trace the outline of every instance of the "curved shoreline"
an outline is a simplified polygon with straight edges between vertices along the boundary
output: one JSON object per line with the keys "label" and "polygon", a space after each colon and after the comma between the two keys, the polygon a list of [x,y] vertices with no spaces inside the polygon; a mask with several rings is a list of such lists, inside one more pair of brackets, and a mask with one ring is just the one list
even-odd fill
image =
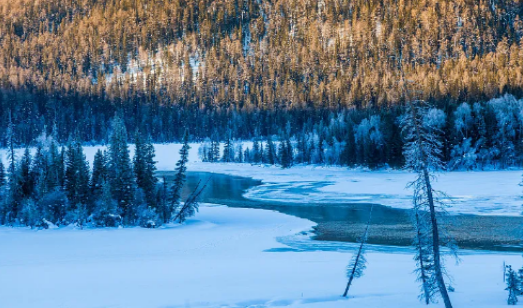
{"label": "curved shoreline", "polygon": [[[313,239],[321,241],[331,241],[354,242],[359,238],[367,220],[370,203],[347,203],[287,202],[256,200],[249,199],[244,195],[248,189],[267,183],[249,178],[218,173],[200,172],[188,172],[187,193],[199,178],[213,175],[209,189],[202,196],[202,202],[221,204],[233,207],[268,209],[310,220],[315,223]],[[442,218],[443,223],[460,248],[464,249],[523,252],[523,246],[521,245],[523,218],[512,216],[495,216],[462,214],[460,215],[450,215]],[[369,244],[399,246],[411,246],[413,233],[409,210],[394,208],[378,204],[374,206],[373,217],[369,239]],[[159,176],[170,176],[171,172],[158,172]]]}

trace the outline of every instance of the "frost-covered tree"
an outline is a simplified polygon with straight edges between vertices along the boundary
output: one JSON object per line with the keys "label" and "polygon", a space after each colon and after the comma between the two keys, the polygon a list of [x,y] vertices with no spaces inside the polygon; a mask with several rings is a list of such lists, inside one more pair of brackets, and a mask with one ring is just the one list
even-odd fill
{"label": "frost-covered tree", "polygon": [[264,152],[266,157],[265,160],[268,164],[272,165],[276,164],[277,153],[276,152],[276,148],[273,141],[272,142],[272,138],[270,135],[267,137],[266,148]]}
{"label": "frost-covered tree", "polygon": [[516,305],[518,301],[517,295],[520,294],[521,291],[519,287],[520,281],[519,283],[518,278],[515,271],[514,271],[510,265],[506,265],[506,282],[507,286],[505,290],[507,290],[509,293],[507,301],[508,306],[509,305]]}
{"label": "frost-covered tree", "polygon": [[251,162],[255,164],[258,164],[262,162],[262,154],[261,147],[262,147],[258,138],[256,138],[253,143],[253,147],[251,153]]}
{"label": "frost-covered tree", "polygon": [[215,162],[219,161],[220,157],[220,141],[219,136],[217,131],[214,131],[214,132],[211,138],[210,148],[209,155],[209,159],[207,159],[211,162]]}
{"label": "frost-covered tree", "polygon": [[36,152],[31,169],[31,173],[35,183],[34,194],[36,199],[39,199],[48,192],[48,180],[50,168],[49,167],[49,157],[48,151],[44,147],[42,143],[37,144]]}
{"label": "frost-covered tree", "polygon": [[229,129],[226,135],[224,146],[222,160],[224,162],[233,162],[234,160],[234,148],[232,139],[231,134],[232,134],[230,130]]}
{"label": "frost-covered tree", "polygon": [[292,166],[293,162],[293,154],[292,156],[293,151],[291,143],[289,139],[283,139],[285,140],[280,140],[278,148],[278,155],[280,164],[282,168],[289,168]]}
{"label": "frost-covered tree", "polygon": [[132,206],[134,197],[135,179],[133,174],[132,167],[127,141],[127,134],[125,126],[122,119],[117,116],[113,119],[112,126],[113,131],[110,140],[108,152],[108,183],[111,189],[111,194],[117,204],[125,223],[130,223],[134,219],[132,211]]}
{"label": "frost-covered tree", "polygon": [[416,269],[417,279],[420,284],[421,295],[418,297],[427,304],[433,302],[435,294],[437,293],[437,284],[435,280],[434,269],[434,261],[432,253],[432,237],[430,228],[428,226],[426,212],[420,212],[415,205],[414,214],[414,223],[416,235],[414,241],[414,246],[416,250],[415,259],[417,267]]}
{"label": "frost-covered tree", "polygon": [[472,115],[472,110],[467,103],[462,103],[453,114],[454,120],[454,134],[456,139],[456,143],[452,148],[450,157],[449,168],[452,169],[462,169],[469,170],[476,167],[476,161],[478,157],[476,147],[473,143],[472,134],[472,130],[474,122]]}
{"label": "frost-covered tree", "polygon": [[358,250],[353,256],[347,268],[347,274],[348,282],[342,297],[347,297],[350,288],[353,282],[353,280],[362,277],[366,266],[367,261],[365,257],[365,247],[367,240],[372,217],[372,212],[373,208],[372,205],[369,214],[369,218],[367,223],[363,234],[359,242]]}
{"label": "frost-covered tree", "polygon": [[92,195],[96,198],[100,197],[102,193],[102,189],[103,185],[108,179],[107,168],[106,163],[107,165],[106,157],[105,153],[100,149],[98,149],[94,156],[92,172],[90,186]]}
{"label": "frost-covered tree", "polygon": [[34,190],[34,181],[33,174],[31,174],[32,157],[29,148],[26,148],[20,162],[18,170],[18,180],[19,180],[23,198],[27,198],[31,197]]}
{"label": "frost-covered tree", "polygon": [[354,139],[356,155],[358,162],[373,167],[378,166],[383,159],[383,135],[381,127],[382,124],[381,117],[377,115],[373,115],[368,119],[363,119],[360,124],[356,126]]}
{"label": "frost-covered tree", "polygon": [[434,264],[434,279],[437,285],[439,293],[442,297],[446,308],[451,308],[452,306],[445,284],[443,275],[444,269],[441,258],[440,249],[440,238],[438,221],[437,216],[437,206],[441,204],[436,195],[439,193],[432,188],[433,172],[443,168],[441,160],[441,152],[442,144],[439,138],[439,131],[440,116],[437,112],[433,112],[426,102],[422,101],[415,101],[409,103],[406,110],[406,114],[402,117],[401,122],[405,139],[404,150],[404,154],[406,162],[406,168],[414,171],[417,175],[415,180],[407,185],[414,190],[414,211],[425,211],[430,214],[427,220],[428,236],[423,236],[423,245],[427,245],[431,247],[432,257]]}
{"label": "frost-covered tree", "polygon": [[89,201],[90,186],[89,185],[90,174],[89,169],[89,165],[84,154],[83,149],[80,143],[76,141],[69,143],[67,152],[65,178],[65,189],[70,205],[71,210],[76,210],[80,206],[86,206]]}
{"label": "frost-covered tree", "polygon": [[102,193],[101,197],[96,201],[95,210],[92,216],[93,217],[93,221],[97,226],[108,227],[114,227],[122,224],[122,218],[120,214],[120,210],[118,204],[112,196],[111,189],[109,182],[103,182],[102,185]]}
{"label": "frost-covered tree", "polygon": [[0,157],[0,189],[4,187],[5,186],[7,182],[6,181],[6,177],[5,168],[3,163]]}
{"label": "frost-covered tree", "polygon": [[169,207],[164,213],[164,222],[170,221],[172,213],[179,207],[180,203],[182,189],[185,183],[186,179],[186,172],[187,168],[186,165],[189,159],[189,152],[190,148],[189,143],[189,133],[187,129],[184,134],[183,141],[183,145],[179,152],[180,156],[179,160],[176,164],[175,173],[175,177],[174,182],[171,188],[171,194],[169,202]]}
{"label": "frost-covered tree", "polygon": [[47,176],[47,191],[53,191],[59,189],[62,185],[61,180],[64,176],[63,171],[64,173],[64,162],[60,154],[57,142],[53,139],[49,146],[49,152],[48,156],[49,162],[49,168]]}
{"label": "frost-covered tree", "polygon": [[247,147],[244,152],[243,159],[244,162],[248,163],[252,162],[252,157],[251,150]]}
{"label": "frost-covered tree", "polygon": [[244,157],[243,144],[240,142],[237,146],[237,150],[235,151],[239,154],[236,157],[235,161],[239,163],[243,163],[244,161]]}
{"label": "frost-covered tree", "polygon": [[135,141],[135,154],[133,160],[133,170],[135,174],[137,187],[141,189],[143,192],[146,203],[151,207],[155,207],[155,190],[157,182],[157,179],[155,175],[156,167],[156,162],[154,161],[155,155],[155,151],[150,137],[145,138],[138,132],[136,132]]}

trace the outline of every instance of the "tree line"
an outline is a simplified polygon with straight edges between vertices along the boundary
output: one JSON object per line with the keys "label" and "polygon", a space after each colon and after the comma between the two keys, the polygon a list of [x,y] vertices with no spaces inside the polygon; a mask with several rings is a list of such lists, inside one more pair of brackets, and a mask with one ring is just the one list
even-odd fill
{"label": "tree line", "polygon": [[[390,167],[399,168],[404,167],[405,159],[402,153],[405,142],[401,127],[401,120],[408,112],[402,108],[394,108],[375,113],[365,113],[347,111],[315,124],[305,125],[300,131],[293,131],[290,122],[275,134],[262,137],[257,134],[249,145],[232,137],[233,125],[229,126],[222,142],[218,134],[214,134],[204,140],[200,148],[200,156],[203,161],[214,162],[244,162],[258,164],[279,164],[285,168],[297,164],[321,164],[347,166],[364,166],[372,168]],[[437,127],[442,140],[441,151],[441,159],[448,170],[500,169],[523,166],[523,102],[510,95],[506,95],[483,103],[462,103],[449,114],[443,109],[432,106],[425,116],[430,123]],[[223,151],[219,146],[223,143]]]}
{"label": "tree line", "polygon": [[92,169],[86,159],[81,143],[75,139],[66,146],[60,147],[54,136],[42,134],[39,138],[33,155],[28,147],[20,158],[16,156],[14,135],[12,122],[8,124],[7,145],[7,169],[0,159],[0,224],[9,225],[22,225],[45,228],[73,224],[80,226],[107,227],[135,225],[152,228],[171,222],[183,222],[198,210],[198,196],[205,187],[199,185],[187,199],[186,202],[182,202],[181,190],[184,185],[189,146],[188,132],[185,134],[184,143],[180,151],[181,156],[176,166],[174,183],[168,183],[166,178],[159,182],[155,174],[155,151],[150,138],[137,131],[135,135],[135,156],[131,159],[127,142],[127,132],[120,117],[115,117],[112,122],[112,130],[107,151],[98,150],[95,154]]}
{"label": "tree line", "polygon": [[[284,0],[268,1],[246,0],[189,0],[177,1],[155,0],[55,0],[43,1],[9,0],[0,2],[0,100],[0,134],[5,132],[8,114],[10,109],[19,140],[29,144],[44,128],[56,126],[57,138],[64,143],[73,131],[81,141],[106,142],[111,128],[107,124],[117,110],[121,113],[129,132],[138,129],[151,135],[155,142],[180,141],[184,133],[182,127],[191,127],[192,134],[198,138],[210,137],[215,129],[223,140],[229,120],[235,123],[234,138],[253,138],[257,130],[260,135],[276,134],[290,120],[293,131],[298,131],[311,119],[313,125],[356,107],[363,114],[404,104],[406,100],[402,90],[405,80],[413,81],[419,98],[437,103],[448,115],[462,102],[472,103],[486,100],[508,93],[523,97],[522,1],[512,0],[488,1],[456,1],[334,0],[316,1]],[[400,66],[406,78],[401,78]]]}

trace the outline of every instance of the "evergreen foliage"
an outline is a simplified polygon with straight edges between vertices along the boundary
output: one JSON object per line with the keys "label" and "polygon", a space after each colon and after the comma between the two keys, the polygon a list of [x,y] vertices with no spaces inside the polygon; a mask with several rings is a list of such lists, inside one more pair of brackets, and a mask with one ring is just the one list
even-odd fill
{"label": "evergreen foliage", "polygon": [[33,155],[27,147],[19,160],[14,155],[14,146],[12,152],[14,171],[5,174],[2,161],[0,164],[0,178],[3,182],[0,186],[0,196],[3,201],[0,205],[0,224],[23,225],[40,228],[73,224],[79,227],[110,227],[136,225],[148,228],[155,228],[166,222],[170,222],[176,213],[176,221],[181,223],[194,214],[199,209],[197,200],[203,189],[199,186],[177,212],[172,207],[165,218],[165,209],[175,200],[176,206],[180,205],[181,191],[185,181],[189,151],[189,134],[185,133],[184,144],[180,152],[181,158],[177,165],[173,188],[169,190],[166,178],[159,185],[155,173],[154,148],[150,138],[145,138],[138,131],[136,135],[136,151],[132,161],[132,167],[125,135],[125,128],[117,116],[114,121],[113,132],[108,152],[97,151],[94,158],[92,172],[84,154],[82,145],[75,139],[60,151],[58,144],[52,135],[42,134],[39,138]]}
{"label": "evergreen foliage", "polygon": [[506,265],[506,282],[507,286],[505,290],[507,290],[509,293],[507,301],[508,306],[509,305],[516,305],[518,301],[517,295],[520,295],[521,293],[520,285],[521,283],[518,279],[516,272],[514,271],[510,265]]}
{"label": "evergreen foliage", "polygon": [[[186,172],[187,168],[186,165],[188,161],[189,152],[190,148],[189,143],[189,134],[187,129],[183,139],[183,145],[180,151],[180,158],[176,165],[174,182],[171,189],[170,206],[168,210],[164,215],[164,221],[166,222],[170,221],[172,213],[176,211],[180,205],[181,193],[183,187],[186,179]],[[186,215],[193,216],[188,212],[190,209],[190,203],[187,208],[184,205],[184,213],[178,214],[181,224],[185,219]]]}
{"label": "evergreen foliage", "polygon": [[113,131],[110,140],[108,152],[108,181],[111,188],[111,195],[117,202],[119,211],[120,211],[125,223],[130,223],[135,219],[134,215],[136,214],[131,211],[133,201],[134,191],[136,183],[133,174],[130,156],[127,141],[127,134],[125,126],[122,119],[117,116],[113,119],[112,126]]}
{"label": "evergreen foliage", "polygon": [[[413,171],[417,174],[416,179],[408,185],[414,190],[413,207],[416,217],[416,242],[417,249],[416,260],[418,264],[418,279],[422,284],[423,296],[426,302],[431,300],[431,290],[436,288],[431,284],[436,283],[438,292],[443,299],[446,308],[452,307],[443,276],[445,269],[441,259],[440,248],[441,242],[436,206],[445,206],[438,197],[438,192],[434,190],[432,186],[433,172],[442,169],[443,165],[440,159],[442,144],[439,138],[440,128],[444,123],[441,119],[441,115],[423,101],[410,102],[407,108],[407,112],[402,119],[403,132],[405,140],[404,154],[406,162],[406,168]],[[424,215],[420,215],[421,211],[429,213],[426,220]],[[429,250],[431,254],[430,259],[425,255]],[[428,276],[434,268],[432,277]]]}
{"label": "evergreen foliage", "polygon": [[154,209],[156,207],[155,196],[155,188],[158,182],[155,174],[156,168],[154,159],[155,157],[155,151],[150,137],[144,138],[138,131],[135,135],[135,154],[133,160],[133,169],[135,174],[137,187],[143,191],[147,204]]}

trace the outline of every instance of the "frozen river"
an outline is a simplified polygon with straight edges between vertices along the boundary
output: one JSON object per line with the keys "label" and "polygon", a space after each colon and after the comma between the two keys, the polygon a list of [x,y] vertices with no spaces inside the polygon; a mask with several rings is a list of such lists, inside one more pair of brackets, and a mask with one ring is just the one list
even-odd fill
{"label": "frozen river", "polygon": [[[204,180],[212,176],[208,186],[201,198],[202,202],[221,204],[232,207],[253,208],[272,210],[310,220],[318,224],[314,229],[314,239],[321,241],[331,241],[354,242],[359,238],[368,219],[370,204],[335,202],[311,202],[305,203],[247,199],[243,196],[248,190],[259,186],[262,182],[250,178],[202,172],[189,172],[185,191],[187,195],[200,179]],[[523,218],[515,216],[462,215],[449,215],[443,219],[448,231],[454,238],[461,249],[474,249],[504,251],[523,251],[521,226],[523,222]],[[410,211],[374,204],[372,223],[368,240],[370,244],[401,246],[408,246],[412,243],[413,234]],[[309,190],[316,190],[327,184],[319,182],[308,188],[290,188],[297,190],[303,190],[304,195]],[[173,172],[158,172],[159,176],[172,176]],[[270,196],[270,191],[265,191],[264,195]],[[301,191],[293,191],[294,195]]]}

